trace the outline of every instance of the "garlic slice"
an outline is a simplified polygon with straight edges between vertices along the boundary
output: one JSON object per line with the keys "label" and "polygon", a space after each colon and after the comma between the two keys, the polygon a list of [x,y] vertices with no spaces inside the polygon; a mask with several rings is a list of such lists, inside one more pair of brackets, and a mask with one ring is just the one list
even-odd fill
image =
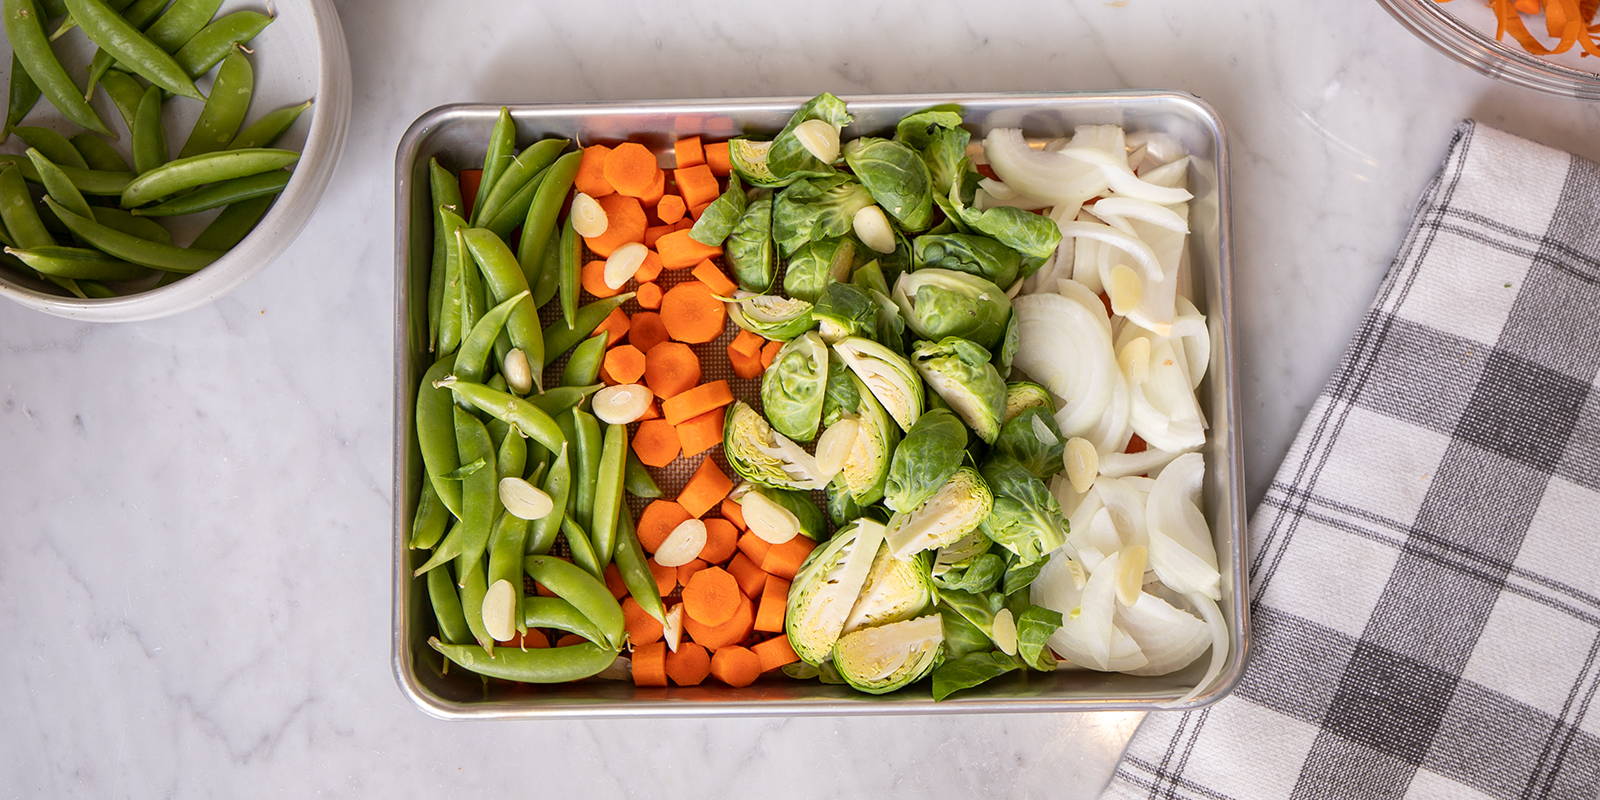
{"label": "garlic slice", "polygon": [[631,242],[617,247],[606,260],[602,279],[609,289],[619,289],[627,283],[638,270],[649,251],[643,243]]}
{"label": "garlic slice", "polygon": [[553,511],[553,501],[545,492],[524,479],[512,476],[501,478],[498,484],[498,496],[507,512],[520,519],[532,521],[542,519]]}
{"label": "garlic slice", "polygon": [[857,210],[852,219],[852,225],[855,234],[868,248],[882,254],[892,253],[895,249],[895,240],[893,231],[882,209],[876,205],[869,205]]}
{"label": "garlic slice", "polygon": [[596,199],[585,193],[579,191],[572,200],[569,215],[575,232],[584,237],[589,238],[601,236],[607,231],[609,222],[606,213]]}
{"label": "garlic slice", "polygon": [[1124,316],[1139,306],[1143,295],[1144,283],[1139,274],[1130,266],[1120,263],[1110,269],[1109,281],[1105,287],[1111,302],[1113,313]]}
{"label": "garlic slice", "polygon": [[1081,494],[1089,490],[1098,475],[1098,452],[1092,443],[1081,437],[1075,437],[1067,441],[1064,451],[1064,464],[1068,479],[1074,491]]}
{"label": "garlic slice", "polygon": [[824,480],[830,480],[841,470],[851,451],[859,433],[859,424],[856,419],[844,416],[826,429],[818,438],[815,452],[819,476]]}
{"label": "garlic slice", "polygon": [[1014,616],[1010,608],[1003,608],[994,615],[992,626],[993,640],[998,648],[1008,656],[1016,655],[1018,647],[1018,632]]}
{"label": "garlic slice", "polygon": [[824,163],[831,164],[837,160],[841,152],[840,131],[830,123],[821,119],[810,119],[797,125],[792,132],[801,145],[812,155]]}
{"label": "garlic slice", "polygon": [[480,612],[483,623],[490,637],[497,641],[508,641],[515,635],[516,598],[517,589],[507,580],[502,579],[489,586],[485,593],[482,607]]}
{"label": "garlic slice", "polygon": [[611,424],[624,424],[636,421],[648,411],[652,397],[649,388],[636,384],[621,384],[600,389],[594,396],[592,402],[593,413],[602,421]]}
{"label": "garlic slice", "polygon": [[707,541],[707,527],[704,522],[698,519],[688,519],[676,526],[659,547],[654,556],[654,560],[660,565],[666,567],[677,567],[685,565],[696,559],[704,549]]}
{"label": "garlic slice", "polygon": [[677,603],[665,613],[663,624],[663,636],[670,651],[677,652],[680,647],[683,629],[683,617],[684,613],[682,603]]}
{"label": "garlic slice", "polygon": [[769,544],[782,544],[799,535],[799,520],[791,511],[777,504],[760,491],[751,491],[741,499],[741,509],[746,523],[751,533]]}
{"label": "garlic slice", "polygon": [[505,378],[508,387],[514,393],[520,395],[527,395],[533,388],[533,378],[531,365],[524,351],[518,348],[513,348],[507,352],[502,365],[502,373]]}

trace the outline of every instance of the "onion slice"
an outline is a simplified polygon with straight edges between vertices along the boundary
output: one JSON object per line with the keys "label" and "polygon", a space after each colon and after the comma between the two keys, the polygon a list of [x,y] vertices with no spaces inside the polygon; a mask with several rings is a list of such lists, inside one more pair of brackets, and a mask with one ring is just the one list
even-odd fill
{"label": "onion slice", "polygon": [[1197,504],[1203,478],[1204,462],[1200,453],[1188,453],[1177,458],[1161,472],[1149,494],[1146,511],[1149,540],[1150,566],[1163,583],[1175,591],[1185,594],[1197,593],[1215,600],[1220,600],[1220,577],[1215,550],[1206,519]]}

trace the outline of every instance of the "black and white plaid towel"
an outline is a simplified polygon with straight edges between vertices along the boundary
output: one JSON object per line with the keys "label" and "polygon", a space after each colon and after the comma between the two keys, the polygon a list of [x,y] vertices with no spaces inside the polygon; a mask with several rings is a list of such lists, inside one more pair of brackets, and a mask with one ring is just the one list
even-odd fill
{"label": "black and white plaid towel", "polygon": [[1252,649],[1246,674],[1233,695],[1198,712],[1149,714],[1106,791],[1105,798],[1594,798],[1600,795],[1600,396],[1600,165],[1469,122],[1459,127],[1442,171],[1422,197],[1413,227],[1340,365],[1311,412],[1251,524]]}

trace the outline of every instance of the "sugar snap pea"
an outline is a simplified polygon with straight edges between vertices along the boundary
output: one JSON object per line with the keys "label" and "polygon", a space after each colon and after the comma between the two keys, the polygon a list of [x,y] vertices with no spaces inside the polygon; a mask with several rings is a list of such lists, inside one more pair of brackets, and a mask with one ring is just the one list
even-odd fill
{"label": "sugar snap pea", "polygon": [[38,150],[56,164],[87,169],[88,165],[81,154],[65,136],[51,129],[33,126],[17,126],[12,130],[28,147]]}
{"label": "sugar snap pea", "polygon": [[523,621],[526,628],[552,628],[576,634],[598,645],[608,646],[603,633],[570,603],[558,597],[526,596],[522,599]]}
{"label": "sugar snap pea", "polygon": [[167,272],[192,273],[216,260],[224,253],[218,251],[179,247],[136,237],[76,214],[64,208],[51,197],[47,196],[43,201],[71,231],[86,242],[115,257],[137,264]]}
{"label": "sugar snap pea", "polygon": [[473,327],[486,310],[486,301],[483,274],[472,264],[470,254],[466,247],[463,233],[466,228],[459,228],[456,233],[458,258],[461,278],[457,286],[460,295],[461,311],[461,322],[463,335]]}
{"label": "sugar snap pea", "polygon": [[249,59],[241,49],[234,47],[222,61],[200,114],[179,153],[180,158],[225,149],[238,132],[249,108],[254,86],[253,70]]}
{"label": "sugar snap pea", "polygon": [[[123,11],[123,16],[134,29],[144,29],[153,22],[166,5],[166,0],[135,0]],[[106,72],[116,63],[116,58],[111,52],[99,47],[91,60],[84,97],[92,99],[95,87]]]}
{"label": "sugar snap pea", "polygon": [[3,130],[0,130],[0,143],[4,142],[18,123],[22,121],[37,103],[41,95],[40,89],[13,53],[8,83],[7,110]]}
{"label": "sugar snap pea", "polygon": [[525,474],[529,458],[527,440],[518,432],[510,430],[508,425],[508,432],[496,443],[497,457],[496,455],[497,472],[498,478],[513,477],[521,478]]}
{"label": "sugar snap pea", "polygon": [[17,59],[41,91],[62,114],[79,126],[110,136],[114,135],[85,99],[81,91],[52,51],[42,26],[42,17],[34,0],[3,0],[5,34]]}
{"label": "sugar snap pea", "polygon": [[93,206],[92,210],[94,219],[101,224],[137,237],[170,245],[173,241],[172,233],[155,220],[134,215],[123,209],[106,206]]}
{"label": "sugar snap pea", "polygon": [[237,45],[248,42],[274,21],[272,17],[253,11],[237,11],[212,20],[180,47],[172,57],[191,79],[204,74],[219,62]]}
{"label": "sugar snap pea", "polygon": [[554,417],[562,414],[578,406],[583,400],[605,386],[601,382],[584,386],[567,386],[555,387],[527,398],[528,402],[532,404]]}
{"label": "sugar snap pea", "polygon": [[585,339],[591,336],[599,325],[613,310],[634,297],[634,292],[624,292],[609,298],[599,299],[583,306],[579,309],[575,320],[576,324],[568,324],[558,319],[543,331],[547,361],[552,361]]}
{"label": "sugar snap pea", "polygon": [[622,503],[628,437],[626,424],[611,423],[606,426],[598,460],[590,527],[591,538],[598,560],[604,563],[611,561],[616,546],[617,522]]}
{"label": "sugar snap pea", "polygon": [[466,399],[475,407],[520,429],[526,436],[553,453],[559,452],[565,441],[560,429],[549,415],[525,399],[479,384],[457,380],[451,375],[435,381],[434,386],[449,390]]}
{"label": "sugar snap pea", "polygon": [[472,212],[468,220],[475,225],[481,216],[488,196],[511,160],[515,139],[515,125],[507,107],[501,107],[498,117],[491,131],[484,159],[479,185],[472,206]]}
{"label": "sugar snap pea", "polygon": [[273,203],[275,196],[263,196],[234,203],[222,211],[201,233],[190,246],[204,249],[229,250],[251,232]]}
{"label": "sugar snap pea", "polygon": [[214,18],[223,0],[175,0],[144,32],[154,43],[168,52],[176,52]]}
{"label": "sugar snap pea", "polygon": [[492,231],[504,240],[521,223],[536,191],[542,180],[545,173],[541,172],[518,188],[506,202],[491,214],[481,215],[477,225]]}
{"label": "sugar snap pea", "polygon": [[438,236],[445,240],[444,279],[440,318],[438,353],[450,353],[459,347],[461,339],[468,330],[463,324],[463,293],[461,284],[464,279],[466,256],[458,232],[466,223],[454,210],[445,206],[437,206],[439,230]]}
{"label": "sugar snap pea", "polygon": [[[40,8],[49,17],[64,16],[48,38],[53,42],[78,27],[77,21],[70,13],[66,6],[65,0],[42,0]],[[112,10],[120,12],[132,5],[133,0],[106,0],[107,4]],[[60,9],[58,14],[55,9]]]}
{"label": "sugar snap pea", "polygon": [[570,216],[563,223],[560,239],[558,285],[562,319],[568,326],[574,326],[577,322],[577,305],[583,243],[574,228]]}
{"label": "sugar snap pea", "polygon": [[12,165],[0,166],[0,217],[15,246],[23,248],[33,248],[54,245],[55,240],[38,215],[35,204],[26,187],[21,170]]}
{"label": "sugar snap pea", "polygon": [[645,499],[653,499],[661,497],[663,493],[650,474],[648,470],[638,459],[635,453],[630,449],[628,453],[624,482],[626,493],[632,496]]}
{"label": "sugar snap pea", "polygon": [[[582,157],[581,152],[574,151],[561,156],[547,170],[532,199],[524,219],[518,245],[518,258],[530,286],[541,283],[537,276],[543,271],[543,256],[551,240],[559,212],[571,189]],[[544,305],[536,291],[535,298],[538,305]],[[552,273],[550,277],[554,279],[558,276]],[[544,301],[548,302],[549,296],[545,296]]]}
{"label": "sugar snap pea", "polygon": [[434,385],[448,376],[454,365],[454,355],[446,355],[429,367],[422,376],[416,400],[415,427],[419,450],[431,484],[448,510],[458,518],[462,516],[462,489],[460,484],[446,479],[445,475],[460,467],[460,456],[456,445],[454,429],[453,404],[449,390],[438,388]]}
{"label": "sugar snap pea", "polygon": [[488,651],[493,647],[494,641],[488,632],[483,620],[482,609],[487,587],[485,565],[481,557],[469,561],[457,560],[457,581],[463,613],[472,636],[483,650]]}
{"label": "sugar snap pea", "polygon": [[461,553],[466,534],[466,530],[459,520],[451,525],[441,541],[434,547],[427,560],[413,571],[413,578],[436,570],[442,566],[456,560]]}
{"label": "sugar snap pea", "polygon": [[[574,408],[570,413],[574,421],[575,439],[575,519],[587,530],[592,530],[596,483],[599,477],[602,436],[597,417],[581,409]],[[601,555],[596,547],[596,556]]]}
{"label": "sugar snap pea", "polygon": [[89,169],[102,171],[125,172],[130,171],[131,167],[118,151],[102,136],[88,132],[81,132],[70,139],[76,150],[80,153]]}
{"label": "sugar snap pea", "polygon": [[136,265],[110,257],[97,250],[85,248],[60,246],[44,246],[32,249],[4,248],[6,252],[41,274],[66,278],[94,280],[128,280],[148,275],[149,271]]}
{"label": "sugar snap pea", "polygon": [[247,150],[232,150],[208,153],[174,160],[148,172],[144,172],[127,185],[121,195],[121,204],[125,207],[136,207],[175,193],[206,184],[282,169],[297,162],[301,154],[290,150],[258,148]]}
{"label": "sugar snap pea", "polygon": [[128,129],[132,132],[139,102],[143,96],[145,87],[127,73],[113,68],[102,76],[99,85],[111,99]]}
{"label": "sugar snap pea", "polygon": [[665,622],[665,609],[657,585],[637,536],[632,515],[624,508],[618,518],[617,540],[614,559],[625,587],[644,611],[660,622]]}
{"label": "sugar snap pea", "polygon": [[174,57],[161,48],[103,0],[65,0],[69,12],[88,38],[102,49],[108,51],[118,62],[152,83],[173,94],[198,99],[204,99],[184,69]]}
{"label": "sugar snap pea", "polygon": [[607,334],[601,333],[586,339],[574,349],[563,370],[561,381],[566,386],[593,384],[598,378],[606,347]]}
{"label": "sugar snap pea", "polygon": [[447,569],[430,571],[427,575],[427,588],[440,635],[445,641],[457,644],[465,644],[471,641],[471,632],[467,625],[461,605],[460,597]]}
{"label": "sugar snap pea", "polygon": [[[83,194],[103,196],[119,195],[134,177],[132,173],[103,171],[73,167],[61,166],[62,171]],[[24,156],[9,154],[0,154],[0,164],[8,164],[15,165],[27,180],[41,184],[41,178],[30,161]]]}
{"label": "sugar snap pea", "polygon": [[572,605],[598,628],[612,648],[620,648],[623,642],[624,620],[620,606],[600,578],[568,562],[546,555],[535,555],[525,558],[526,572],[533,580]]}
{"label": "sugar snap pea", "polygon": [[428,348],[432,350],[445,351],[440,345],[440,329],[444,298],[446,272],[445,261],[448,251],[443,221],[439,209],[460,206],[459,180],[439,163],[437,158],[430,158],[429,169],[430,197],[432,202],[434,227],[427,302],[428,306]]}
{"label": "sugar snap pea", "polygon": [[469,645],[451,645],[430,638],[429,644],[452,662],[475,673],[489,677],[528,683],[559,683],[580,680],[601,673],[617,659],[617,651],[591,643],[574,644],[561,647],[528,649],[502,648],[490,654]]}
{"label": "sugar snap pea", "polygon": [[521,189],[553,162],[569,141],[564,139],[544,139],[530,145],[512,158],[484,199],[479,218],[490,219]]}
{"label": "sugar snap pea", "polygon": [[451,515],[434,489],[431,481],[425,477],[422,483],[421,491],[413,519],[412,532],[409,545],[412,549],[431,549],[439,542],[451,520]]}
{"label": "sugar snap pea", "polygon": [[175,216],[195,213],[237,203],[241,201],[259,197],[273,197],[281,193],[292,177],[292,173],[284,169],[218,182],[154,205],[133,209],[132,214],[140,216]]}
{"label": "sugar snap pea", "polygon": [[[513,296],[528,293],[529,288],[513,254],[500,237],[484,229],[470,228],[462,231],[462,237],[492,296],[498,302]],[[512,346],[522,350],[528,361],[534,375],[536,385],[542,384],[542,372],[545,361],[543,333],[539,325],[537,311],[529,298],[524,298],[515,305],[505,324]]]}
{"label": "sugar snap pea", "polygon": [[486,362],[494,341],[518,301],[525,298],[526,291],[499,304],[484,315],[463,340],[456,354],[453,373],[459,380],[483,383]]}
{"label": "sugar snap pea", "polygon": [[[509,513],[502,513],[495,522],[488,546],[489,557],[487,572],[487,581],[490,586],[501,580],[509,581],[515,590],[514,597],[515,610],[514,623],[519,632],[526,630],[521,608],[524,550],[530,523]],[[519,436],[508,436],[508,441],[519,440]]]}
{"label": "sugar snap pea", "polygon": [[[547,241],[543,257],[538,260],[537,273],[531,280],[530,285],[533,291],[533,297],[536,307],[543,309],[558,293],[559,267],[559,237],[551,237]],[[528,263],[523,261],[525,275],[528,275]]]}
{"label": "sugar snap pea", "polygon": [[589,536],[573,516],[570,509],[568,514],[564,515],[561,530],[568,547],[573,563],[597,577],[602,576],[604,567],[597,559]]}
{"label": "sugar snap pea", "polygon": [[564,444],[551,463],[540,488],[552,499],[553,511],[539,520],[534,521],[525,545],[527,554],[541,555],[550,551],[561,528],[562,521],[566,516],[571,486],[571,468],[568,456],[569,448]]}
{"label": "sugar snap pea", "polygon": [[[464,528],[461,553],[457,563],[479,562],[484,555],[495,518],[501,509],[497,491],[498,477],[495,469],[485,467],[462,479],[462,506],[461,523]],[[454,431],[458,453],[464,462],[480,459],[492,464],[496,457],[492,441],[483,423],[474,415],[458,407],[453,409]]]}
{"label": "sugar snap pea", "polygon": [[161,88],[151,85],[143,93],[136,111],[132,128],[132,152],[135,169],[140,175],[148,174],[168,161],[168,147],[165,136],[165,129],[161,119],[163,102]]}
{"label": "sugar snap pea", "polygon": [[245,127],[226,145],[226,149],[242,149],[271,147],[291,127],[304,111],[312,106],[313,100],[308,100],[302,103],[273,110],[254,122]]}
{"label": "sugar snap pea", "polygon": [[39,174],[47,194],[72,212],[91,218],[93,213],[87,201],[61,170],[38,150],[30,147],[25,154]]}

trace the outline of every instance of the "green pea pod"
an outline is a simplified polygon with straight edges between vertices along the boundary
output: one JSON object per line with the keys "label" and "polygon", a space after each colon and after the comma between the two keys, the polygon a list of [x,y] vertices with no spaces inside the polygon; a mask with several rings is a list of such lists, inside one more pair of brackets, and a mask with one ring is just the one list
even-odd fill
{"label": "green pea pod", "polygon": [[[484,555],[496,516],[501,511],[497,488],[498,478],[495,469],[480,469],[462,479],[462,506],[461,523],[465,529],[458,563],[477,563]],[[453,410],[454,430],[457,448],[463,462],[482,459],[491,464],[496,457],[492,441],[483,423],[469,412],[458,407]]]}
{"label": "green pea pod", "polygon": [[[122,15],[136,29],[144,29],[154,21],[166,5],[166,0],[137,0],[128,6]],[[86,86],[85,97],[92,100],[94,90],[102,77],[116,62],[115,56],[105,49],[97,49],[91,62]]]}
{"label": "green pea pod", "polygon": [[480,649],[470,646],[444,644],[436,639],[430,639],[429,644],[446,658],[464,668],[483,676],[527,683],[564,683],[591,677],[605,670],[616,660],[618,651],[590,643],[577,644],[562,647],[530,649],[502,648],[490,656]]}
{"label": "green pea pod", "polygon": [[465,256],[462,241],[457,233],[467,224],[455,211],[444,206],[438,206],[439,236],[445,240],[444,266],[445,270],[442,291],[438,352],[449,353],[457,349],[468,328],[463,325],[463,293],[461,285],[463,280]]}
{"label": "green pea pod", "polygon": [[427,573],[427,588],[441,637],[452,643],[464,644],[470,642],[472,635],[463,613],[460,596],[451,578],[448,570],[434,570]]}
{"label": "green pea pod", "polygon": [[[574,408],[571,413],[574,420],[576,456],[575,460],[576,474],[574,490],[576,500],[575,518],[584,529],[591,532],[591,542],[593,541],[592,530],[596,482],[599,476],[602,445],[602,436],[597,417],[580,409]],[[596,556],[601,555],[596,547]]]}
{"label": "green pea pod", "polygon": [[605,354],[607,335],[603,333],[588,338],[574,350],[563,371],[561,381],[564,386],[586,385],[592,384],[597,381],[602,362]]}
{"label": "green pea pod", "polygon": [[141,216],[177,216],[197,213],[259,197],[273,197],[282,192],[292,177],[292,173],[285,170],[275,170],[270,172],[222,181],[151,206],[133,209],[132,213]]}
{"label": "green pea pod", "polygon": [[312,106],[314,100],[308,100],[302,103],[273,110],[242,129],[227,145],[225,149],[242,149],[270,147],[289,130],[301,115]]}
{"label": "green pea pod", "polygon": [[487,588],[486,569],[483,560],[479,557],[469,561],[457,559],[458,585],[462,610],[472,637],[484,651],[492,651],[494,640],[489,634],[483,620],[482,607]]}
{"label": "green pea pod", "polygon": [[88,168],[94,170],[116,172],[130,172],[131,167],[118,151],[102,136],[88,132],[82,132],[71,137],[70,141],[83,158]]}
{"label": "green pea pod", "polygon": [[3,0],[5,34],[18,63],[23,66],[39,89],[63,115],[79,126],[109,136],[115,136],[84,98],[82,92],[74,82],[52,50],[42,26],[42,17],[34,0]]}
{"label": "green pea pod", "polygon": [[142,175],[148,173],[167,162],[168,152],[164,126],[161,118],[163,101],[162,93],[159,87],[151,86],[143,93],[134,118],[132,148],[135,170]]}
{"label": "green pea pod", "polygon": [[174,160],[147,172],[143,172],[126,186],[121,195],[121,206],[128,208],[144,205],[170,195],[206,184],[282,169],[297,162],[301,154],[291,150],[258,148],[247,150],[232,150],[209,153]]}
{"label": "green pea pod", "polygon": [[117,61],[135,73],[172,94],[204,100],[183,67],[175,58],[157,45],[102,0],[65,0],[70,14],[91,41],[114,56]]}
{"label": "green pea pod", "polygon": [[[478,213],[478,219],[491,219],[502,209],[513,196],[549,166],[569,142],[565,139],[545,139],[534,143],[515,155],[506,165],[502,174],[488,192]],[[516,222],[522,222],[520,214]]]}
{"label": "green pea pod", "polygon": [[600,629],[584,616],[570,603],[560,597],[526,596],[522,598],[523,622],[526,628],[552,628],[579,635],[598,645],[605,647],[609,645]]}
{"label": "green pea pod", "polygon": [[264,196],[241,201],[225,208],[201,233],[190,246],[203,249],[228,250],[246,237],[265,214],[275,200],[275,196]]}
{"label": "green pea pod", "polygon": [[465,243],[463,234],[466,229],[462,228],[456,231],[459,274],[461,278],[457,285],[461,306],[461,324],[464,333],[472,328],[485,312],[485,288],[481,272],[472,265]]}
{"label": "green pea pod", "polygon": [[274,21],[272,17],[253,11],[237,11],[212,20],[178,49],[173,58],[189,77],[194,78],[206,73],[238,45],[247,43]]}
{"label": "green pea pod", "polygon": [[596,577],[602,576],[604,567],[597,559],[589,536],[570,513],[565,515],[562,524],[562,532],[567,544],[573,563]]}
{"label": "green pea pod", "polygon": [[526,544],[526,553],[533,555],[542,555],[549,552],[555,541],[567,512],[571,486],[571,468],[568,456],[568,447],[564,445],[551,463],[541,487],[553,504],[553,512],[534,522]]}
{"label": "green pea pod", "polygon": [[434,231],[428,291],[428,346],[431,351],[439,346],[441,318],[443,308],[446,271],[445,262],[448,252],[443,220],[437,209],[460,206],[459,180],[439,163],[437,158],[430,158],[429,173],[434,225]]}
{"label": "green pea pod", "polygon": [[72,232],[90,244],[110,255],[129,262],[168,272],[190,273],[195,272],[219,258],[223,253],[219,251],[177,247],[136,237],[68,211],[52,198],[46,196],[43,201]]}
{"label": "green pea pod", "polygon": [[132,131],[138,106],[146,88],[130,75],[120,70],[112,69],[102,76],[98,87],[105,91],[115,105],[127,128]]}
{"label": "green pea pod", "polygon": [[[489,542],[489,553],[487,581],[490,586],[502,580],[510,582],[515,590],[514,597],[515,610],[514,623],[519,633],[526,630],[521,610],[523,558],[530,522],[519,518],[509,513],[502,513],[495,523]],[[507,441],[520,440],[518,436],[510,436]]]}
{"label": "green pea pod", "polygon": [[563,321],[569,326],[577,324],[577,305],[583,243],[573,227],[570,217],[563,223],[560,241],[560,263],[558,277],[558,286]]}
{"label": "green pea pod", "polygon": [[117,292],[104,284],[94,281],[80,281],[78,284],[86,298],[105,299],[120,296]]}
{"label": "green pea pod", "polygon": [[[560,250],[558,237],[550,237],[543,254],[537,261],[537,275],[530,284],[533,289],[535,306],[542,309],[558,294]],[[528,271],[528,261],[523,261],[525,276]]]}
{"label": "green pea pod", "polygon": [[[83,169],[75,167],[60,167],[62,171],[83,194],[90,195],[119,195],[133,179],[133,173],[115,172]],[[0,154],[0,164],[7,164],[16,166],[27,180],[36,183],[43,182],[32,164],[25,156],[10,154]]]}
{"label": "green pea pod", "polygon": [[583,400],[605,386],[601,382],[585,386],[569,386],[555,387],[539,394],[527,397],[528,401],[553,417],[559,416],[570,410],[579,406]]}
{"label": "green pea pod", "polygon": [[38,150],[30,147],[25,153],[40,176],[47,194],[73,213],[92,218],[93,213],[87,201],[61,170]]}
{"label": "green pea pod", "polygon": [[95,221],[124,233],[142,238],[167,244],[173,244],[173,234],[157,220],[134,215],[122,209],[108,206],[93,206],[92,210]]}
{"label": "green pea pod", "polygon": [[461,552],[466,533],[463,525],[458,521],[450,526],[443,539],[439,542],[425,562],[414,570],[413,577],[418,577],[436,570],[440,567],[458,558]]}
{"label": "green pea pod", "polygon": [[12,166],[0,167],[0,217],[15,246],[30,249],[55,245],[55,240],[37,213],[36,206],[27,188],[20,170]]}
{"label": "green pea pod", "polygon": [[590,527],[591,537],[598,560],[603,563],[611,561],[616,545],[618,518],[622,505],[628,436],[626,424],[611,423],[605,428],[597,470]]}
{"label": "green pea pod", "polygon": [[421,491],[413,520],[411,537],[408,545],[413,549],[430,549],[438,544],[451,520],[451,515],[439,497],[430,480],[423,480]]}
{"label": "green pea pod", "polygon": [[474,198],[469,222],[476,225],[484,208],[487,198],[511,161],[515,142],[515,124],[507,107],[501,107],[497,120],[492,128],[485,155],[478,189]]}
{"label": "green pea pod", "polygon": [[620,649],[623,641],[624,619],[620,605],[599,577],[563,560],[545,555],[535,555],[525,558],[526,573],[537,583],[571,604],[600,630],[613,649]]}
{"label": "green pea pod", "polygon": [[22,121],[37,103],[41,95],[41,90],[13,53],[9,75],[8,90],[7,111],[3,130],[0,130],[0,143],[4,142],[17,125]]}
{"label": "green pea pod", "polygon": [[241,48],[234,47],[222,61],[201,112],[179,153],[180,158],[225,149],[238,132],[249,108],[254,86],[253,70],[249,60]]}
{"label": "green pea pod", "polygon": [[660,498],[663,494],[646,467],[638,459],[636,454],[630,449],[628,453],[624,479],[625,491],[632,496],[645,499]]}
{"label": "green pea pod", "polygon": [[599,299],[579,308],[574,324],[557,320],[544,330],[544,338],[547,362],[553,361],[583,340],[590,337],[599,325],[613,310],[634,297],[634,292],[624,292],[609,298]]}
{"label": "green pea pod", "polygon": [[457,352],[453,372],[458,379],[478,383],[483,382],[487,359],[495,339],[517,302],[525,298],[527,293],[523,292],[499,304],[484,315],[463,340]]}
{"label": "green pea pod", "polygon": [[637,536],[633,519],[630,513],[623,509],[618,518],[618,532],[614,561],[625,586],[644,611],[664,625],[665,610],[659,590]]}
{"label": "green pea pod", "polygon": [[[502,239],[490,231],[479,228],[468,228],[461,233],[464,242],[479,270],[491,295],[499,302],[529,294],[530,290],[513,254]],[[528,360],[537,386],[541,386],[545,354],[543,333],[539,325],[538,314],[530,298],[525,298],[516,303],[504,325],[512,346],[523,351]]]}
{"label": "green pea pod", "polygon": [[32,126],[17,126],[12,130],[28,147],[37,150],[47,157],[53,164],[88,169],[87,163],[74,145],[65,136],[51,129]]}
{"label": "green pea pod", "polygon": [[443,389],[447,389],[468,400],[471,405],[495,418],[506,422],[520,429],[526,436],[553,453],[559,452],[565,443],[565,439],[555,421],[545,412],[525,399],[479,384],[459,380],[450,375],[436,380],[431,385]]}
{"label": "green pea pod", "polygon": [[129,280],[145,276],[150,273],[144,268],[108,256],[97,250],[85,248],[56,246],[44,246],[32,249],[5,248],[4,252],[15,257],[31,268],[43,275],[74,279],[101,280]]}
{"label": "green pea pod", "polygon": [[[493,232],[504,240],[522,222],[536,192],[545,174],[541,172],[523,184],[498,208],[491,213],[480,216],[478,225]],[[501,183],[506,181],[502,176]]]}
{"label": "green pea pod", "polygon": [[526,471],[529,459],[529,452],[526,439],[519,433],[510,431],[509,426],[499,423],[508,429],[506,434],[496,442],[496,460],[497,474],[499,478],[513,477],[521,478]]}
{"label": "green pea pod", "polygon": [[[530,286],[540,285],[546,272],[552,280],[557,277],[556,273],[545,268],[545,255],[550,244],[560,210],[572,188],[582,157],[580,150],[563,155],[551,164],[533,197],[524,219],[518,245],[518,259]],[[541,308],[551,297],[535,291],[535,302]],[[555,288],[557,283],[551,282],[551,289]]]}
{"label": "green pea pod", "polygon": [[453,354],[441,358],[426,370],[421,379],[416,401],[415,428],[418,446],[430,483],[448,510],[457,518],[462,517],[462,489],[460,484],[446,479],[446,475],[460,467],[460,459],[455,440],[452,396],[449,390],[434,385],[448,376],[454,365]]}
{"label": "green pea pod", "polygon": [[154,21],[145,32],[152,41],[167,52],[176,52],[211,21],[221,6],[222,0],[176,0],[173,4]]}

